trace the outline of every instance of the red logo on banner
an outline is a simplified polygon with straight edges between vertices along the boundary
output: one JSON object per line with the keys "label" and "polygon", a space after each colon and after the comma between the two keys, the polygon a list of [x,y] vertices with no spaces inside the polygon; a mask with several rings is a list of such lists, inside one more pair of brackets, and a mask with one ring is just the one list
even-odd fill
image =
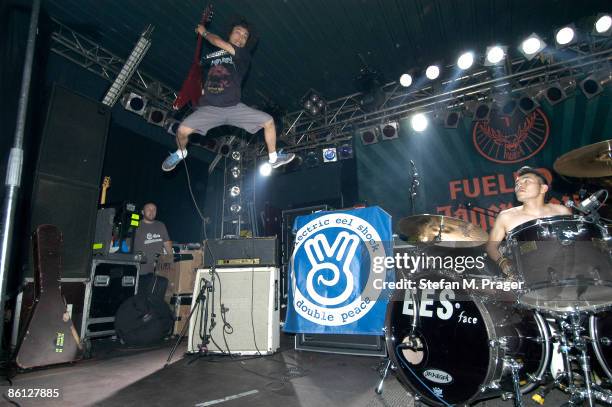
{"label": "red logo on banner", "polygon": [[501,116],[492,111],[489,122],[475,122],[473,126],[473,144],[482,156],[494,162],[505,164],[515,163],[526,160],[536,154],[543,148],[547,141],[550,129],[549,121],[543,111],[539,108],[526,115],[517,111],[512,117]]}

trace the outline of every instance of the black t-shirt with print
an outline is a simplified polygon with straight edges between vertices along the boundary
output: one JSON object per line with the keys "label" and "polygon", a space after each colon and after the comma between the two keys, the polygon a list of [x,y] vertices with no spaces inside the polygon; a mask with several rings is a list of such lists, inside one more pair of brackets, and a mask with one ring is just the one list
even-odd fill
{"label": "black t-shirt with print", "polygon": [[203,61],[203,67],[206,79],[204,85],[203,94],[199,102],[200,106],[211,105],[209,106],[224,107],[233,106],[241,102],[241,87],[242,81],[249,67],[251,57],[248,49],[234,46],[235,52],[233,56],[226,52],[217,52],[212,54],[218,56],[210,57],[205,57]]}

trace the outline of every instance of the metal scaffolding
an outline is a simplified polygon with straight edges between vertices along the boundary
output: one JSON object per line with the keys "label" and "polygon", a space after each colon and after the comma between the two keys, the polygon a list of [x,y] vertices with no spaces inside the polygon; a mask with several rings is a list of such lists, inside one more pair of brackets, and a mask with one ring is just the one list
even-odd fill
{"label": "metal scaffolding", "polygon": [[[126,61],[58,21],[53,19],[55,27],[51,37],[51,51],[56,53],[84,68],[113,83],[123,67]],[[150,76],[137,68],[127,86],[127,90],[147,96],[152,103],[171,112],[177,93],[175,90]]]}
{"label": "metal scaffolding", "polygon": [[[398,120],[415,111],[440,113],[440,115],[451,110],[468,110],[469,106],[480,101],[501,102],[517,92],[526,92],[536,97],[548,86],[559,83],[567,88],[569,82],[575,86],[576,78],[596,72],[605,72],[608,76],[612,74],[611,66],[612,56],[612,39],[608,37],[593,37],[587,41],[565,48],[559,53],[545,53],[530,61],[525,58],[518,58],[499,66],[474,69],[469,73],[461,75],[453,65],[445,69],[456,76],[434,81],[429,81],[422,86],[402,87],[398,81],[389,83],[383,86],[384,102],[369,112],[362,103],[365,93],[356,93],[327,102],[321,114],[313,116],[302,110],[291,112],[283,118],[283,133],[279,138],[287,144],[285,151],[298,151],[341,142],[350,139],[357,130],[380,125],[388,121]],[[265,146],[259,145],[258,154],[265,152]]]}

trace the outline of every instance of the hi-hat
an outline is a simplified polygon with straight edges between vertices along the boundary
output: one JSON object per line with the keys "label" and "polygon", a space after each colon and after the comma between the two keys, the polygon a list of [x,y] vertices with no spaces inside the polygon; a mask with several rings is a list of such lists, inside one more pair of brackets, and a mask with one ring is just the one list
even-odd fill
{"label": "hi-hat", "polygon": [[608,177],[612,175],[612,140],[607,140],[579,148],[571,151],[563,155],[556,160],[554,164],[554,170],[559,174],[572,177],[583,178]]}
{"label": "hi-hat", "polygon": [[399,222],[398,226],[400,234],[406,237],[411,241],[427,242],[433,243],[439,246],[450,247],[473,247],[481,245],[488,240],[488,236],[486,232],[480,228],[472,224],[456,218],[439,215],[435,215],[423,214],[402,218]]}

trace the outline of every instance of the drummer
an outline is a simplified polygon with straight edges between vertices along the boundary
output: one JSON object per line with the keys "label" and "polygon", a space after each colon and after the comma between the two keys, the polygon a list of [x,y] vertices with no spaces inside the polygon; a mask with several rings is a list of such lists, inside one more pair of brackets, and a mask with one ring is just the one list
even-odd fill
{"label": "drummer", "polygon": [[511,230],[521,224],[535,219],[561,215],[570,215],[572,214],[570,209],[562,205],[545,202],[545,196],[550,187],[542,174],[530,167],[524,166],[518,170],[515,182],[515,193],[518,201],[523,205],[511,208],[500,212],[496,219],[493,227],[489,234],[489,239],[486,246],[487,252],[490,258],[498,264],[504,274],[510,274],[512,265],[509,259],[501,254],[499,250],[501,242]]}

